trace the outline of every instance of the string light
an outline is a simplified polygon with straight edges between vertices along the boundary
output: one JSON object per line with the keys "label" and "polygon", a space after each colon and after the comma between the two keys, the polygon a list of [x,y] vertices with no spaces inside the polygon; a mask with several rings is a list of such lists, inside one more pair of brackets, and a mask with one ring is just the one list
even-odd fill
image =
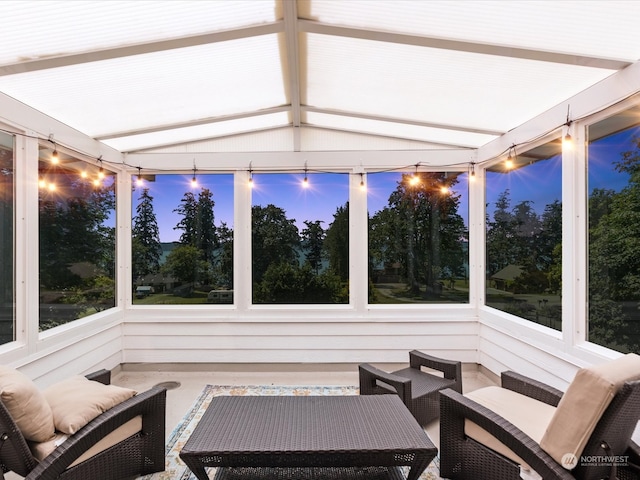
{"label": "string light", "polygon": [[191,182],[191,184],[192,188],[196,188],[198,184],[197,181],[196,176],[196,172],[197,170],[194,165],[193,172],[193,176]]}
{"label": "string light", "polygon": [[136,180],[137,186],[143,187],[143,179],[141,173],[141,167],[138,167],[138,169],[137,182]]}
{"label": "string light", "polygon": [[366,191],[366,186],[364,180],[364,174],[362,173],[360,173],[360,190],[362,191]]}
{"label": "string light", "polygon": [[476,180],[475,167],[475,163],[471,161],[470,168],[469,180],[473,182],[474,181]]}
{"label": "string light", "polygon": [[252,171],[253,170],[249,169],[249,177],[248,182],[249,188],[253,188],[254,186]]}
{"label": "string light", "polygon": [[39,179],[38,184],[40,188],[44,189],[47,185],[47,183],[43,176],[40,176]]}
{"label": "string light", "polygon": [[96,186],[100,184],[100,180],[104,179],[105,175],[103,166],[102,165],[102,157],[101,155],[98,159],[98,160],[100,167],[98,173],[98,180],[96,181],[94,181],[94,185],[96,185]]}
{"label": "string light", "polygon": [[444,194],[448,194],[449,192],[449,187],[446,185],[442,185],[440,189],[441,193]]}
{"label": "string light", "polygon": [[569,132],[570,132],[570,128],[572,123],[570,119],[570,105],[568,105],[567,110],[567,116],[565,125],[566,127],[566,133],[563,138],[563,147],[564,147],[568,149],[572,149],[573,147],[573,141],[571,136]]}
{"label": "string light", "polygon": [[53,152],[50,159],[51,163],[55,165],[59,163],[59,158],[57,150],[57,146],[54,140],[54,138],[53,134],[50,134],[48,140],[50,142],[53,144]]}
{"label": "string light", "polygon": [[302,185],[304,189],[309,187],[309,183],[307,174],[307,170],[305,167],[305,174]]}
{"label": "string light", "polygon": [[418,184],[420,180],[418,173],[418,165],[420,164],[416,164],[415,167],[415,171],[411,178],[410,177],[409,184],[413,186],[414,186]]}
{"label": "string light", "polygon": [[514,160],[512,156],[512,150],[515,157],[515,145],[511,147],[510,146],[508,156],[505,162],[505,168],[509,170],[513,168],[514,162]]}

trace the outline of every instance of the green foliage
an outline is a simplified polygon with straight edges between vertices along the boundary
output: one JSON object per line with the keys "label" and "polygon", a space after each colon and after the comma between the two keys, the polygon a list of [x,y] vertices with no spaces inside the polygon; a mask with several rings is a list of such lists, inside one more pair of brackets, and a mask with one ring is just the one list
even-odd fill
{"label": "green foliage", "polygon": [[457,177],[440,172],[418,173],[419,181],[415,184],[409,175],[403,175],[396,189],[390,196],[388,206],[378,212],[370,219],[369,238],[370,255],[372,263],[371,270],[376,265],[399,265],[402,277],[407,281],[409,295],[420,295],[421,285],[425,285],[425,293],[441,291],[440,281],[444,278],[463,276],[466,256],[463,247],[463,240],[468,236],[462,217],[458,214],[459,196],[441,191],[444,186],[450,188],[457,183]]}
{"label": "green foliage", "polygon": [[284,210],[272,204],[265,206],[252,206],[252,249],[253,281],[260,284],[268,268],[273,264],[277,265],[283,263],[297,266],[298,260],[297,251],[300,245],[298,230],[293,219],[288,219]]}
{"label": "green foliage", "polygon": [[[83,278],[72,271],[73,265],[88,263],[96,266],[99,270],[113,275],[115,260],[115,239],[113,229],[102,226],[115,208],[115,197],[113,187],[97,188],[88,185],[84,182],[69,181],[64,185],[60,185],[60,193],[43,192],[39,202],[40,280],[43,289],[61,289],[79,286]],[[62,180],[68,180],[67,176],[63,176]]]}
{"label": "green foliage", "polygon": [[205,261],[201,259],[201,251],[197,247],[190,245],[180,245],[171,251],[167,257],[165,264],[162,267],[162,272],[172,276],[179,281],[183,283],[191,283],[201,281],[210,277],[209,264]]}
{"label": "green foliage", "polygon": [[[628,185],[617,193],[611,190],[594,190],[590,198],[589,261],[589,340],[594,342],[623,352],[640,350],[638,339],[640,335],[638,322],[630,323],[630,315],[636,317],[640,299],[640,140],[635,138],[636,150],[622,152],[620,161],[615,163],[616,171],[630,175]],[[633,334],[635,340],[630,339],[629,334]]]}
{"label": "green foliage", "polygon": [[329,272],[315,274],[308,263],[300,267],[286,262],[270,264],[263,277],[262,281],[254,285],[254,303],[283,304],[315,304],[348,303],[348,294],[343,287],[340,278]]}

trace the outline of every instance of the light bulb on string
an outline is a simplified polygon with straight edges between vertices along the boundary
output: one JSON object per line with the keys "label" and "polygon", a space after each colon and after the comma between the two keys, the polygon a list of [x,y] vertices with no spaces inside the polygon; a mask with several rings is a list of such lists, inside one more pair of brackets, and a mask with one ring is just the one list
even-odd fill
{"label": "light bulb on string", "polygon": [[88,178],[88,174],[86,170],[82,170],[80,174],[81,178],[85,179]]}
{"label": "light bulb on string", "polygon": [[302,184],[303,188],[307,188],[309,187],[309,183],[307,173],[307,169],[305,169],[305,175]]}
{"label": "light bulb on string", "polygon": [[[505,162],[505,168],[508,170],[512,169],[514,164],[514,161],[512,155],[512,150],[515,150],[515,147],[510,147],[509,150],[508,156]],[[514,154],[515,156],[515,151]]]}
{"label": "light bulb on string", "polygon": [[442,185],[440,188],[440,192],[443,194],[448,194],[449,192],[449,187],[446,185]]}
{"label": "light bulb on string", "polygon": [[566,124],[566,133],[563,138],[563,147],[567,148],[568,149],[572,149],[573,147],[573,142],[572,138],[570,134],[570,129],[572,122],[570,119],[570,105],[568,105],[567,108],[567,116],[565,126]]}
{"label": "light bulb on string", "polygon": [[249,176],[248,183],[249,188],[253,188],[254,187],[254,183],[253,178],[252,171],[250,168],[249,172]]}
{"label": "light bulb on string", "polygon": [[196,177],[196,171],[197,171],[195,167],[194,166],[192,180],[191,179],[191,184],[192,188],[195,188],[199,185],[198,184]]}
{"label": "light bulb on string", "polygon": [[416,164],[415,167],[415,171],[411,178],[410,177],[409,184],[413,186],[414,186],[418,184],[420,180],[418,173],[418,164]]}
{"label": "light bulb on string", "polygon": [[360,173],[360,190],[362,191],[366,191],[366,186],[364,181],[364,177],[363,173]]}
{"label": "light bulb on string", "polygon": [[473,182],[474,181],[476,180],[475,167],[475,163],[472,162],[470,165],[471,167],[470,169],[469,180]]}
{"label": "light bulb on string", "polygon": [[99,185],[101,180],[104,179],[105,175],[103,166],[102,165],[102,157],[101,155],[98,159],[99,165],[100,165],[99,170],[97,175],[98,179],[98,182],[94,181],[94,185]]}
{"label": "light bulb on string", "polygon": [[50,192],[52,192],[56,190],[56,186],[55,183],[52,182],[48,184],[47,187]]}
{"label": "light bulb on string", "polygon": [[59,154],[58,156],[57,146],[54,140],[53,134],[50,134],[48,140],[50,142],[53,144],[53,151],[50,159],[51,163],[55,165],[58,164],[59,160]]}
{"label": "light bulb on string", "polygon": [[39,187],[40,188],[44,189],[47,185],[47,183],[44,177],[40,176],[38,183]]}
{"label": "light bulb on string", "polygon": [[142,187],[144,182],[141,174],[141,167],[138,167],[138,173],[136,182],[137,186]]}
{"label": "light bulb on string", "polygon": [[567,125],[567,129],[562,141],[564,149],[569,149],[569,150],[573,148],[573,141],[572,137],[569,132],[570,130],[570,121]]}

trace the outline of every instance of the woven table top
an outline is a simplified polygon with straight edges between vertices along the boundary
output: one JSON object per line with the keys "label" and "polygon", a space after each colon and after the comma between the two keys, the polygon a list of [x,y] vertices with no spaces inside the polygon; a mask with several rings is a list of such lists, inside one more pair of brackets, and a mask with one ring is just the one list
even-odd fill
{"label": "woven table top", "polygon": [[435,453],[437,449],[397,395],[377,395],[373,396],[230,396],[214,398],[180,454],[208,455],[312,452],[316,454],[342,452],[348,453],[367,452],[406,452]]}

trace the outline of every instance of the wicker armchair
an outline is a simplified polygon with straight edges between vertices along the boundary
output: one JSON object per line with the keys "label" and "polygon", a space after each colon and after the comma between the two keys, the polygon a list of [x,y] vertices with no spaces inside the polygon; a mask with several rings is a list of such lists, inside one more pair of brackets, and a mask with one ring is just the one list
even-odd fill
{"label": "wicker armchair", "polygon": [[[4,479],[4,473],[12,471],[30,480],[60,479],[87,480],[95,479],[106,480],[118,480],[165,470],[165,435],[166,389],[155,387],[123,402],[100,415],[71,436],[40,462],[35,459],[25,439],[4,404],[0,400],[0,478]],[[138,416],[142,416],[142,430],[81,462],[71,465],[84,453],[119,427]],[[106,384],[110,384],[110,371],[102,370],[86,376],[91,380]]]}
{"label": "wicker armchair", "polygon": [[[421,425],[425,425],[440,416],[439,393],[442,389],[449,388],[462,393],[461,362],[445,360],[414,350],[409,353],[410,367],[389,373],[376,368],[368,364],[360,364],[359,369],[359,386],[361,395],[382,394],[398,394],[406,406]],[[443,372],[443,377],[422,370],[421,366]]]}
{"label": "wicker armchair", "polygon": [[[617,462],[599,462],[583,463],[582,459],[594,459],[614,455],[629,455],[629,448],[632,444],[631,436],[640,417],[640,381],[628,381],[623,383],[604,412],[599,418],[581,453],[576,458],[576,467],[570,470],[557,461],[532,438],[512,423],[485,406],[452,390],[441,391],[440,440],[440,472],[442,477],[453,480],[467,479],[478,480],[521,480],[521,464],[506,456],[514,454],[545,480],[564,479],[598,480],[605,478],[636,478],[630,467],[617,471]],[[536,400],[556,408],[564,394],[555,388],[513,372],[504,372],[501,376],[502,389],[506,389]],[[506,446],[511,452],[501,454],[492,448],[496,446],[493,442],[490,447],[470,436],[470,424],[465,422],[471,422],[492,436],[491,440]],[[542,420],[541,431],[549,427]],[[529,409],[524,415],[533,415]],[[581,405],[574,405],[577,411]]]}

